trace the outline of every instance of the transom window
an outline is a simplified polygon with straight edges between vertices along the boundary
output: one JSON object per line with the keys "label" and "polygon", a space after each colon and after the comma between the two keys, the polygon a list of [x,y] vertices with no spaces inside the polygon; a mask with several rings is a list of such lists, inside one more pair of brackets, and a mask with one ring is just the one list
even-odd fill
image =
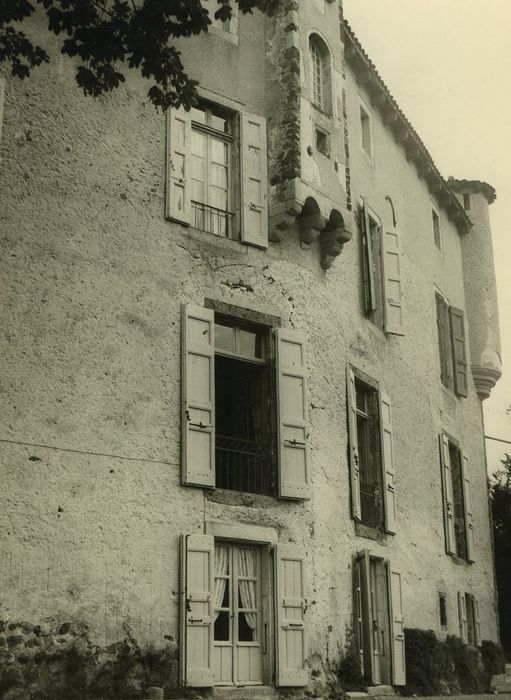
{"label": "transom window", "polygon": [[232,113],[217,105],[204,103],[191,109],[192,127],[191,152],[192,160],[192,189],[191,198],[193,226],[219,236],[232,237],[233,228],[232,183],[232,152],[234,121]]}
{"label": "transom window", "polygon": [[215,412],[216,434],[215,441],[216,487],[270,495],[274,493],[273,419],[274,407],[274,375],[269,368],[269,336],[268,329],[238,322],[234,323],[229,319],[220,317],[215,319],[215,391],[216,407]]}

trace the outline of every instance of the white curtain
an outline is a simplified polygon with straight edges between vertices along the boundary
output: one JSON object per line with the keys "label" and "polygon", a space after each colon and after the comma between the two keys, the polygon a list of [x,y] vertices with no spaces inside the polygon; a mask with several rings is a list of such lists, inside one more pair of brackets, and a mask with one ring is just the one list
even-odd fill
{"label": "white curtain", "polygon": [[[238,567],[240,576],[256,577],[256,551],[251,549],[239,549]],[[256,609],[256,582],[253,580],[239,580],[239,589],[242,605],[245,608]],[[245,612],[244,614],[248,625],[254,631],[253,640],[256,640],[257,612]]]}
{"label": "white curtain", "polygon": [[[215,549],[215,576],[225,576],[228,574],[229,556],[229,551],[228,547],[222,546],[217,546]],[[226,578],[215,578],[214,601],[214,620],[216,620],[219,614],[218,608],[222,606],[227,580]]]}

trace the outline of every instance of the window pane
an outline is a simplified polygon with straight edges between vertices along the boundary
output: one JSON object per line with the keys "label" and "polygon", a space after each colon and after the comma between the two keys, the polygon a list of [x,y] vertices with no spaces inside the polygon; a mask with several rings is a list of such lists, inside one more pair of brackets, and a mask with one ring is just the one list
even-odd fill
{"label": "window pane", "polygon": [[214,624],[214,637],[215,641],[229,641],[230,637],[229,622],[229,612],[223,611],[219,612]]}
{"label": "window pane", "polygon": [[225,325],[215,324],[215,348],[218,350],[223,350],[231,353],[235,353],[234,328]]}
{"label": "window pane", "polygon": [[262,340],[262,334],[256,332],[240,329],[239,332],[239,344],[238,353],[244,356],[262,359],[263,355]]}
{"label": "window pane", "polygon": [[196,122],[205,124],[206,122],[206,115],[205,110],[199,107],[192,107],[191,112],[191,116],[192,120]]}

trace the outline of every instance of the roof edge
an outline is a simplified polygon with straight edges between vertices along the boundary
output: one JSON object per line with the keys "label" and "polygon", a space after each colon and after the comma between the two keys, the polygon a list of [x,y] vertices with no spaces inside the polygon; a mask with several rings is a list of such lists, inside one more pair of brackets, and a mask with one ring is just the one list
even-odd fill
{"label": "roof edge", "polygon": [[448,185],[454,192],[461,193],[465,192],[470,193],[478,193],[484,195],[489,205],[496,201],[497,195],[495,188],[485,181],[475,180],[457,179],[451,176],[448,179]]}
{"label": "roof edge", "polygon": [[345,51],[345,59],[354,71],[357,82],[365,87],[370,95],[372,106],[377,108],[382,116],[385,126],[392,131],[397,142],[402,144],[405,150],[407,159],[415,164],[419,177],[424,179],[431,193],[436,197],[441,208],[445,210],[449,218],[457,227],[460,232],[465,233],[471,228],[472,223],[452,189],[440,173],[426,147],[411,124],[402,111],[357,38],[347,21],[343,18]]}

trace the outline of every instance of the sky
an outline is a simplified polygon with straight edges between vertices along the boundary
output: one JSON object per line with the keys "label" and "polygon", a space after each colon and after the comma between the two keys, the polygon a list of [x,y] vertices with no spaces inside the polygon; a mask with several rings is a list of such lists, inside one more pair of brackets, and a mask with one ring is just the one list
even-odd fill
{"label": "sky", "polygon": [[[511,188],[511,0],[487,0],[483,3],[475,0],[343,0],[344,15],[399,105],[425,144],[443,176],[486,181],[496,188],[497,199],[490,209],[498,293],[502,348],[503,375],[483,405],[486,435],[511,441],[511,415],[505,413],[511,402]],[[489,474],[498,469],[506,451],[511,455],[511,445],[486,440]]]}

